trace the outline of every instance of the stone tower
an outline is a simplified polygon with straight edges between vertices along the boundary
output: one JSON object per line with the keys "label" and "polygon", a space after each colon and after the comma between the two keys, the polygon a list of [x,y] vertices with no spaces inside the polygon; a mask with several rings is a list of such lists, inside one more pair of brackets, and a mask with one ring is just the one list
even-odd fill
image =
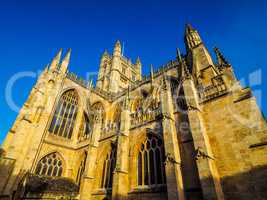
{"label": "stone tower", "polygon": [[122,55],[122,49],[120,41],[117,41],[114,47],[113,53],[111,57],[105,49],[105,51],[101,59],[97,83],[96,86],[101,89],[108,92],[112,93],[116,93],[123,90],[136,81],[141,80],[142,72],[141,60],[137,57],[136,64],[133,64],[130,59],[128,59]]}
{"label": "stone tower", "polygon": [[96,87],[72,73],[68,72],[71,52],[69,49],[62,60],[62,48],[49,65],[45,67],[21,109],[2,146],[5,153],[0,157],[0,199],[66,199],[97,200],[109,199],[118,200],[152,199],[187,200],[213,199],[256,200],[267,199],[266,191],[267,171],[267,129],[266,122],[249,87],[243,88],[236,78],[231,65],[217,47],[214,49],[217,60],[213,59],[197,31],[190,25],[186,25],[184,38],[186,51],[183,56],[178,48],[177,55],[169,62],[157,70],[151,65],[150,76],[142,76],[142,66],[139,58],[133,63],[122,54],[121,44],[117,40],[112,55],[105,51],[101,58]]}

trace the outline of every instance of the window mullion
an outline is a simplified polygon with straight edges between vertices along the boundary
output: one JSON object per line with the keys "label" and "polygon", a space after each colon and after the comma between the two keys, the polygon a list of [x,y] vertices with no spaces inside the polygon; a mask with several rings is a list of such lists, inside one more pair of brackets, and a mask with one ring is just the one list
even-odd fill
{"label": "window mullion", "polygon": [[66,119],[64,114],[65,121],[64,128],[62,132],[62,135],[65,137],[67,137],[67,134],[65,134],[65,131],[68,124],[69,114],[70,116],[72,104],[70,102],[68,106],[70,107],[66,107],[69,109],[66,109],[67,111],[66,110],[67,114]]}
{"label": "window mullion", "polygon": [[68,102],[66,102],[65,108],[63,113],[61,117],[61,121],[58,131],[59,131],[58,134],[59,136],[63,136],[63,133],[62,128],[65,128],[63,127],[62,126],[64,122],[65,116],[65,115],[68,111],[68,106],[71,104]]}
{"label": "window mullion", "polygon": [[78,113],[78,108],[75,104],[74,107],[72,117],[69,122],[69,124],[70,124],[68,128],[70,128],[66,131],[68,131],[66,135],[67,135],[68,138],[71,138],[71,136],[70,136],[72,133],[74,125],[74,120],[75,122],[74,116],[76,119],[77,111]]}
{"label": "window mullion", "polygon": [[60,115],[63,105],[64,102],[60,100],[59,102],[60,104],[60,108],[56,116],[56,121],[53,128],[52,133],[56,134],[55,133],[55,131],[58,121],[59,119],[60,121],[59,117],[60,119]]}

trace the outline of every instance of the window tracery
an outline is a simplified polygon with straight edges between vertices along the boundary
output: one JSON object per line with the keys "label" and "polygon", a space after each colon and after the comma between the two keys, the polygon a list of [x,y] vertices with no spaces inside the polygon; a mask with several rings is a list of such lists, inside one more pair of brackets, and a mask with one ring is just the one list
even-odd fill
{"label": "window tracery", "polygon": [[59,101],[54,114],[49,130],[50,133],[56,135],[70,139],[72,135],[73,130],[75,121],[77,116],[78,106],[78,96],[75,90],[67,90],[62,96]]}
{"label": "window tracery", "polygon": [[59,153],[51,153],[44,157],[38,162],[35,172],[37,175],[48,176],[61,176],[63,171],[63,164],[62,160],[58,154]]}
{"label": "window tracery", "polygon": [[164,163],[164,152],[163,141],[159,138],[150,134],[149,133],[146,139],[141,145],[138,153],[137,166],[137,182],[138,186],[152,185],[156,185],[165,184],[166,181]]}

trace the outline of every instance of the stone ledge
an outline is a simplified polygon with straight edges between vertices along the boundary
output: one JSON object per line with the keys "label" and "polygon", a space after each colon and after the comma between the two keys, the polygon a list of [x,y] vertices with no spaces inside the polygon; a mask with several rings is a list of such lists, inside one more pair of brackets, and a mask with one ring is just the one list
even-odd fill
{"label": "stone ledge", "polygon": [[97,190],[92,193],[92,195],[102,195],[111,194],[112,193],[112,189],[111,188],[105,189],[106,188],[101,188]]}
{"label": "stone ledge", "polygon": [[157,193],[166,192],[167,190],[167,188],[165,184],[160,184],[160,185],[144,186],[139,186],[135,187],[132,191],[128,192],[128,194],[143,193]]}

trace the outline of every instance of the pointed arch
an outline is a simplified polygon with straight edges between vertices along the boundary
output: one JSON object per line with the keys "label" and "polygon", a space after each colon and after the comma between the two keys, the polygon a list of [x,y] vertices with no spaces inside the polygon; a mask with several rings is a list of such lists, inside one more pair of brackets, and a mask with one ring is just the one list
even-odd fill
{"label": "pointed arch", "polygon": [[53,116],[52,121],[50,125],[49,132],[52,134],[70,139],[72,136],[72,134],[78,111],[78,104],[79,100],[77,91],[74,89],[69,89],[62,94],[56,107],[56,109]]}
{"label": "pointed arch", "polygon": [[157,185],[161,185],[166,183],[166,178],[164,164],[165,157],[163,141],[161,137],[155,134],[148,132],[145,139],[139,147],[137,157],[137,185],[139,186],[143,186],[148,185],[146,186]]}
{"label": "pointed arch", "polygon": [[35,174],[43,176],[62,176],[62,175],[64,171],[64,161],[61,155],[57,152],[53,152],[51,153],[50,153],[41,158],[38,163],[35,170]]}
{"label": "pointed arch", "polygon": [[102,120],[102,125],[103,125],[106,118],[106,114],[103,103],[99,101],[98,101],[94,103],[93,103],[90,108],[90,112],[89,114],[90,120],[92,120],[93,121],[96,115],[98,117]]}

